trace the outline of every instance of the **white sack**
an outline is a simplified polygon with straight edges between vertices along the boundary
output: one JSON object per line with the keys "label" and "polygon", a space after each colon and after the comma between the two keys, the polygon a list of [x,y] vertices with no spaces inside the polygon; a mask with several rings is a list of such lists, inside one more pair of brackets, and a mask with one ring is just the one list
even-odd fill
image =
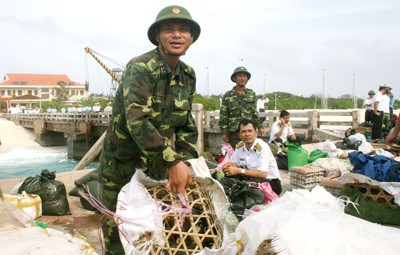
{"label": "white sack", "polygon": [[[317,186],[310,192],[303,190],[298,190],[285,194],[282,199],[265,210],[246,219],[237,229],[238,237],[242,240],[249,241],[243,254],[252,254],[262,240],[272,236],[272,246],[280,251],[279,255],[288,254],[304,255],[315,254],[333,255],[340,254],[362,255],[367,254],[397,254],[400,249],[400,243],[395,241],[400,239],[400,229],[386,227],[366,221],[344,213],[341,203],[334,197],[321,187]],[[256,230],[254,226],[259,226]]]}
{"label": "white sack", "polygon": [[255,255],[260,244],[265,240],[271,239],[274,250],[280,255],[302,255],[319,254],[330,255],[345,254],[358,255],[373,254],[398,255],[400,248],[400,229],[382,226],[345,214],[341,200],[337,199],[320,186],[316,186],[311,192],[305,189],[300,189],[285,193],[283,196],[269,204],[264,210],[251,215],[241,222],[236,230],[236,236],[231,243],[226,244],[221,249],[199,253],[203,255],[237,254],[237,243],[241,243],[245,246],[242,255]]}
{"label": "white sack", "polygon": [[98,255],[94,250],[87,242],[80,238],[72,236],[69,234],[49,228],[43,229],[39,227],[28,227],[26,228],[21,228],[3,231],[0,231],[1,254],[14,255],[19,255],[23,254],[30,255],[52,255],[56,254],[69,255]]}
{"label": "white sack", "polygon": [[[161,246],[164,245],[163,226],[163,220],[161,210],[143,185],[138,179],[139,171],[137,171],[132,178],[130,182],[123,187],[118,195],[118,199],[115,219],[118,225],[118,228],[120,232],[120,239],[125,251],[125,254],[130,255],[148,254],[151,249],[153,244],[157,243]],[[150,234],[149,238],[142,240],[140,245],[134,243],[143,238],[145,233]]]}

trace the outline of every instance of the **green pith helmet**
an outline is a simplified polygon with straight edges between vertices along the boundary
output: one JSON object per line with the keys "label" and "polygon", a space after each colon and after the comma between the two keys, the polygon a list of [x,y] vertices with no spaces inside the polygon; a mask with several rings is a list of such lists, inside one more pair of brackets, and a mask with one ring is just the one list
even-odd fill
{"label": "green pith helmet", "polygon": [[249,73],[245,67],[241,66],[236,68],[235,69],[232,75],[231,76],[231,80],[232,82],[236,82],[235,77],[236,79],[236,74],[241,73],[246,73],[246,74],[248,78],[248,81],[251,77],[251,74]]}
{"label": "green pith helmet", "polygon": [[375,92],[372,90],[371,89],[368,93],[368,95],[375,95]]}
{"label": "green pith helmet", "polygon": [[168,20],[176,19],[179,20],[185,20],[190,22],[191,26],[191,32],[193,39],[193,43],[197,40],[200,34],[201,30],[200,26],[197,22],[193,20],[189,12],[184,8],[180,6],[174,5],[163,8],[161,11],[160,11],[156,18],[155,22],[149,27],[148,32],[148,37],[151,42],[155,45],[158,46],[158,42],[156,40],[156,36],[155,32],[161,22]]}

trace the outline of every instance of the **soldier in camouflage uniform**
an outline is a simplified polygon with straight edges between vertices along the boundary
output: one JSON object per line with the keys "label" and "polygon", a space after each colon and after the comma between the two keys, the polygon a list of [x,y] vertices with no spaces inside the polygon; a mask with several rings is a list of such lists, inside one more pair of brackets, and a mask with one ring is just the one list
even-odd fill
{"label": "soldier in camouflage uniform", "polygon": [[[190,14],[185,8],[178,6],[168,6],[160,11],[155,22],[148,28],[148,38],[157,48],[132,59],[127,65],[123,74],[121,83],[117,91],[113,108],[113,120],[108,129],[105,139],[99,168],[103,185],[101,202],[112,211],[116,211],[117,197],[122,187],[129,182],[134,173],[136,168],[141,168],[150,177],[157,180],[169,179],[166,187],[177,193],[182,193],[192,183],[192,173],[183,160],[197,157],[196,144],[198,135],[194,120],[191,114],[192,99],[195,92],[196,79],[194,70],[180,60],[180,56],[185,54],[190,45],[197,40],[200,34],[200,26],[192,19]],[[102,224],[106,254],[124,254],[114,219],[109,216]],[[172,138],[176,143],[171,144]]]}
{"label": "soldier in camouflage uniform", "polygon": [[264,135],[264,129],[261,129],[261,122],[258,116],[256,106],[257,97],[254,91],[245,87],[248,81],[252,77],[245,67],[240,66],[236,68],[231,76],[231,81],[236,83],[235,87],[225,93],[222,98],[219,120],[219,125],[223,135],[223,141],[231,144],[234,149],[236,145],[240,141],[239,134],[239,122],[244,119],[249,119],[253,120],[261,131],[262,135]]}

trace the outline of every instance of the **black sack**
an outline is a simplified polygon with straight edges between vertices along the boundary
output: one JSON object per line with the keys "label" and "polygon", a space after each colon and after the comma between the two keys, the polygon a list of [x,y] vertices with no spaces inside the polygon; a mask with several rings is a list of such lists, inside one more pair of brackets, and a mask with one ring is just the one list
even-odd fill
{"label": "black sack", "polygon": [[283,154],[277,154],[275,158],[276,158],[276,162],[277,162],[278,169],[284,170],[288,170],[288,159],[287,155]]}
{"label": "black sack", "polygon": [[245,209],[249,209],[253,206],[259,204],[263,204],[264,200],[264,195],[262,191],[256,187],[251,186],[248,181],[242,180],[236,178],[223,177],[219,181],[223,187],[226,195],[228,198],[231,205],[230,209],[231,209],[233,213],[237,216],[240,221],[245,210]]}
{"label": "black sack", "polygon": [[21,185],[18,190],[20,194],[24,191],[29,194],[34,194],[39,195],[42,201],[42,215],[51,215],[55,216],[70,215],[69,204],[66,195],[66,191],[65,186],[62,182],[55,180],[55,172],[50,172],[46,169],[41,171],[41,176],[37,175],[32,177],[27,177]]}

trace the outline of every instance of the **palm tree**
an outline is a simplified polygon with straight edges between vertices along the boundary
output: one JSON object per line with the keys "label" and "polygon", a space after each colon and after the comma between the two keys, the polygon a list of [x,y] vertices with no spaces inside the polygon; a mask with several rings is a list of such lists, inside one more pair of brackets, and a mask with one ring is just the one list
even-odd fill
{"label": "palm tree", "polygon": [[69,96],[69,90],[65,82],[64,81],[60,81],[56,84],[58,85],[56,93],[57,95],[57,101],[67,101]]}

